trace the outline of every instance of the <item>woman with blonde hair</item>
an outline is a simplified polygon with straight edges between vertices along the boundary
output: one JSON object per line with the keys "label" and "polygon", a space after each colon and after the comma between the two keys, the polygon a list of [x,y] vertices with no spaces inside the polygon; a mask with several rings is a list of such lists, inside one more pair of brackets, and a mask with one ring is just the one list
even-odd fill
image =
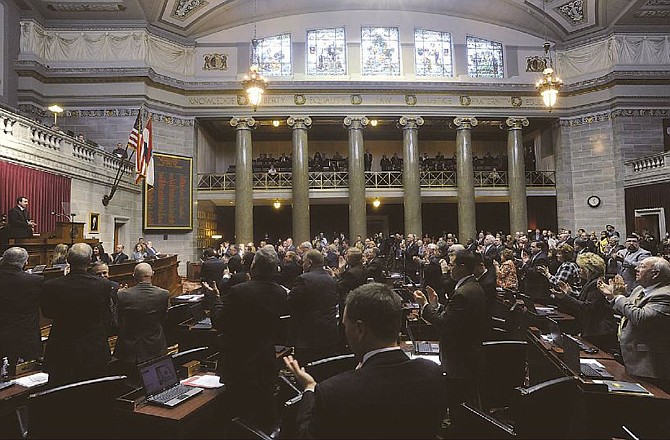
{"label": "woman with blonde hair", "polygon": [[604,350],[610,350],[615,348],[617,344],[616,332],[617,327],[612,308],[598,288],[597,282],[605,275],[605,261],[595,253],[586,252],[578,256],[576,261],[583,286],[577,297],[569,285],[563,281],[557,281],[557,289],[551,289],[557,302],[560,310],[576,317],[581,336],[585,339]]}
{"label": "woman with blonde hair", "polygon": [[68,247],[66,244],[60,243],[55,246],[51,260],[51,265],[63,264],[67,264],[66,257],[67,257]]}

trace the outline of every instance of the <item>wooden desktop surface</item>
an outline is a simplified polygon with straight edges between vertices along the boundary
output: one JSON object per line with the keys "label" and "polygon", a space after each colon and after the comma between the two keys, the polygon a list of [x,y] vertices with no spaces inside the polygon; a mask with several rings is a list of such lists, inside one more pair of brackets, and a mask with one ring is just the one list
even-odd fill
{"label": "wooden desktop surface", "polygon": [[202,393],[191,398],[172,408],[163,407],[146,403],[141,405],[132,412],[135,414],[152,417],[156,417],[176,421],[182,420],[192,415],[213,401],[225,391],[225,386],[217,389],[204,389]]}

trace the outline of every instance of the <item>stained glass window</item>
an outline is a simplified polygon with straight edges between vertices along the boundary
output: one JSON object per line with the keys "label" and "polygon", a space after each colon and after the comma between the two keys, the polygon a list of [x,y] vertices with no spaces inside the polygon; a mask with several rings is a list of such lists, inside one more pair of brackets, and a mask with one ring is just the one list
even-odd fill
{"label": "stained glass window", "polygon": [[289,33],[257,39],[252,47],[252,64],[258,64],[260,73],[267,76],[288,76],[292,74],[291,55],[291,37]]}
{"label": "stained glass window", "polygon": [[347,71],[346,58],[346,47],[345,30],[343,26],[338,28],[319,29],[307,31],[307,75],[345,75]]}
{"label": "stained glass window", "polygon": [[400,76],[400,54],[399,35],[398,28],[392,27],[362,27],[361,44],[362,75],[379,75]]}
{"label": "stained glass window", "polygon": [[418,76],[453,76],[452,46],[451,33],[419,29],[415,29],[414,35],[415,41],[415,74]]}
{"label": "stained glass window", "polygon": [[504,78],[503,49],[503,44],[475,37],[466,36],[468,67],[468,75],[472,77],[495,78]]}

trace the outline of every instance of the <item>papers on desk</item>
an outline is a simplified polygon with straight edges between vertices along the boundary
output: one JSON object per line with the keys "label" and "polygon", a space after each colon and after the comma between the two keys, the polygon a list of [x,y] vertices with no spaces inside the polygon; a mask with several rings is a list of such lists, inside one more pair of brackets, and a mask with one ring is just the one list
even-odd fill
{"label": "papers on desk", "polygon": [[580,364],[587,364],[596,369],[600,368],[602,369],[606,369],[606,367],[595,359],[591,359],[583,358],[585,359],[580,359]]}
{"label": "papers on desk", "polygon": [[182,381],[180,382],[184,385],[202,388],[219,388],[224,386],[224,384],[220,382],[220,377],[215,375],[196,375]]}
{"label": "papers on desk", "polygon": [[556,311],[556,309],[552,307],[538,306],[536,305],[535,307],[539,315],[540,314],[548,314],[555,313]]}
{"label": "papers on desk", "polygon": [[433,355],[421,354],[409,354],[411,360],[412,359],[423,359],[431,361],[439,365],[441,365],[440,359],[438,354]]}
{"label": "papers on desk", "polygon": [[190,302],[196,302],[201,300],[204,298],[204,294],[184,294],[173,298],[176,300]]}
{"label": "papers on desk", "polygon": [[41,372],[15,379],[12,381],[16,384],[24,387],[29,388],[47,383],[49,375],[43,372]]}
{"label": "papers on desk", "polygon": [[602,384],[606,384],[609,392],[622,393],[632,393],[637,394],[652,395],[652,393],[638,383],[625,382],[621,381],[603,380],[593,380],[594,383]]}

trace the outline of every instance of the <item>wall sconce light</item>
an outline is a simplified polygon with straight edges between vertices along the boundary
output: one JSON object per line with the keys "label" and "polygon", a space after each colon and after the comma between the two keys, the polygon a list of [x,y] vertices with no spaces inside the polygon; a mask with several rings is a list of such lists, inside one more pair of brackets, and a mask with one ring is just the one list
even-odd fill
{"label": "wall sconce light", "polygon": [[274,201],[273,206],[276,209],[280,209],[281,207],[281,203],[278,199]]}
{"label": "wall sconce light", "polygon": [[379,208],[381,206],[381,202],[380,199],[376,198],[375,198],[372,203],[372,206],[375,208]]}
{"label": "wall sconce light", "polygon": [[280,121],[278,120],[274,120],[273,119],[272,124],[275,128],[280,126]]}
{"label": "wall sconce light", "polygon": [[374,119],[370,121],[370,125],[373,127],[376,127],[378,124],[378,120]]}

